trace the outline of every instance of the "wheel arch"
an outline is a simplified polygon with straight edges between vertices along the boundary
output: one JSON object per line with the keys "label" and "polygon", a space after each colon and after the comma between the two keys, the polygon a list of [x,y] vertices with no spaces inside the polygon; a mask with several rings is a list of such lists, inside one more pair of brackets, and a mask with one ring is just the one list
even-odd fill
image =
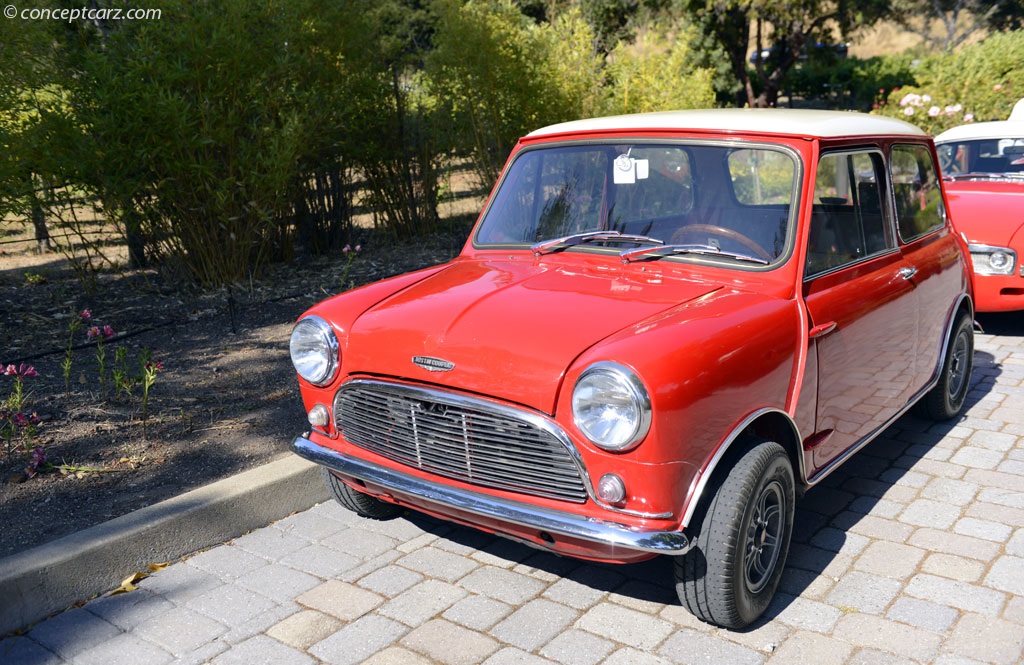
{"label": "wheel arch", "polygon": [[943,363],[952,340],[953,332],[955,326],[958,318],[962,314],[966,315],[973,323],[975,311],[973,301],[969,294],[964,293],[960,295],[954,306],[950,308],[937,363],[933,373],[933,382],[937,381],[942,370]]}
{"label": "wheel arch", "polygon": [[701,505],[707,502],[707,498],[714,493],[715,487],[729,471],[734,461],[762,441],[774,441],[784,448],[789,458],[798,487],[807,484],[799,431],[795,423],[788,414],[778,409],[765,408],[755,412],[742,421],[723,442],[700,475],[682,518],[682,528],[692,527],[693,519]]}

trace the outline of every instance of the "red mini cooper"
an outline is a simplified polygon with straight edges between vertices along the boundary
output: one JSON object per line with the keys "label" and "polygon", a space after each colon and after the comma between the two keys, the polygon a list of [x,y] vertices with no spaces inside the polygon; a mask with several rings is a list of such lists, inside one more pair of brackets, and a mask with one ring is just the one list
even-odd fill
{"label": "red mini cooper", "polygon": [[462,253],[451,262],[336,295],[312,308],[297,321],[289,344],[312,430],[294,439],[294,452],[323,466],[327,485],[339,503],[367,517],[384,518],[410,508],[576,558],[631,563],[658,555],[673,556],[676,588],[682,603],[704,621],[735,629],[756,620],[773,597],[787,557],[797,493],[817,483],[915,404],[928,416],[945,420],[961,414],[969,384],[973,350],[973,310],[965,245],[951,229],[931,138],[902,121],[850,113],[782,110],[709,110],[625,116],[571,122],[541,129],[519,140]]}

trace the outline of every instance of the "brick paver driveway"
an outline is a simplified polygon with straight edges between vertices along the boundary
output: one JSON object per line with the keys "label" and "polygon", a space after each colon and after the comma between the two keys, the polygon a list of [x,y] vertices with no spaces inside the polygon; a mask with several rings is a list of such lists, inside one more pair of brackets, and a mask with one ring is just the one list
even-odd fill
{"label": "brick paver driveway", "polygon": [[22,636],[0,641],[0,661],[7,663],[314,663],[563,663],[567,665],[671,663],[815,663],[1020,663],[1024,647],[1024,314],[982,319],[988,333],[977,335],[976,368],[967,416],[957,423],[936,425],[906,416],[799,503],[793,548],[779,594],[764,619],[745,632],[730,632],[699,623],[680,607],[670,586],[671,564],[664,559],[628,566],[596,565],[552,556],[500,539],[414,515],[383,523],[362,519],[332,504],[321,505],[171,566],[149,577],[132,593],[96,599],[39,624]]}

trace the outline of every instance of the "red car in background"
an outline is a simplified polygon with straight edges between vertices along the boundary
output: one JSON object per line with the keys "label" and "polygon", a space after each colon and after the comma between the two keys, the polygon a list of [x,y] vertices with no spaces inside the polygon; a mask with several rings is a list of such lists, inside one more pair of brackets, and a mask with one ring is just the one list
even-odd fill
{"label": "red car in background", "polygon": [[302,315],[292,331],[290,350],[311,428],[293,441],[294,452],[323,466],[326,485],[340,504],[366,517],[385,518],[410,508],[564,555],[620,563],[672,555],[679,601],[704,621],[732,628],[748,625],[766,609],[782,576],[793,528],[795,500],[917,404],[924,416],[943,420],[962,414],[973,363],[973,309],[966,247],[949,222],[932,139],[901,120],[841,112],[732,109],[659,113],[575,121],[538,130],[519,140],[461,255],[446,264],[382,281],[324,300]]}
{"label": "red car in background", "polygon": [[967,240],[973,264],[973,277],[976,308],[978,312],[992,312],[1024,310],[1024,98],[1016,104],[1009,120],[964,124],[941,133],[935,140],[954,226]]}

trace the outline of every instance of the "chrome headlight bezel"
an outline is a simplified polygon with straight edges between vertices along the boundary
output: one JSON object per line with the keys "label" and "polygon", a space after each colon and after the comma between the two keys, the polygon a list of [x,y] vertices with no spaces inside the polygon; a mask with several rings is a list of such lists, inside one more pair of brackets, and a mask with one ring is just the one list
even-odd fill
{"label": "chrome headlight bezel", "polygon": [[329,384],[336,377],[340,363],[339,343],[332,327],[323,319],[314,315],[301,318],[294,326],[290,338],[289,348],[292,364],[299,376],[304,380],[318,387]]}
{"label": "chrome headlight bezel", "polygon": [[1014,274],[1017,263],[1017,252],[1011,248],[969,243],[968,248],[970,253],[975,274],[987,276],[1008,276]]}
{"label": "chrome headlight bezel", "polygon": [[652,418],[651,404],[648,392],[642,381],[631,369],[615,362],[603,361],[592,365],[582,372],[575,384],[571,398],[574,423],[579,431],[592,443],[601,449],[613,452],[625,452],[637,446],[648,433]]}

